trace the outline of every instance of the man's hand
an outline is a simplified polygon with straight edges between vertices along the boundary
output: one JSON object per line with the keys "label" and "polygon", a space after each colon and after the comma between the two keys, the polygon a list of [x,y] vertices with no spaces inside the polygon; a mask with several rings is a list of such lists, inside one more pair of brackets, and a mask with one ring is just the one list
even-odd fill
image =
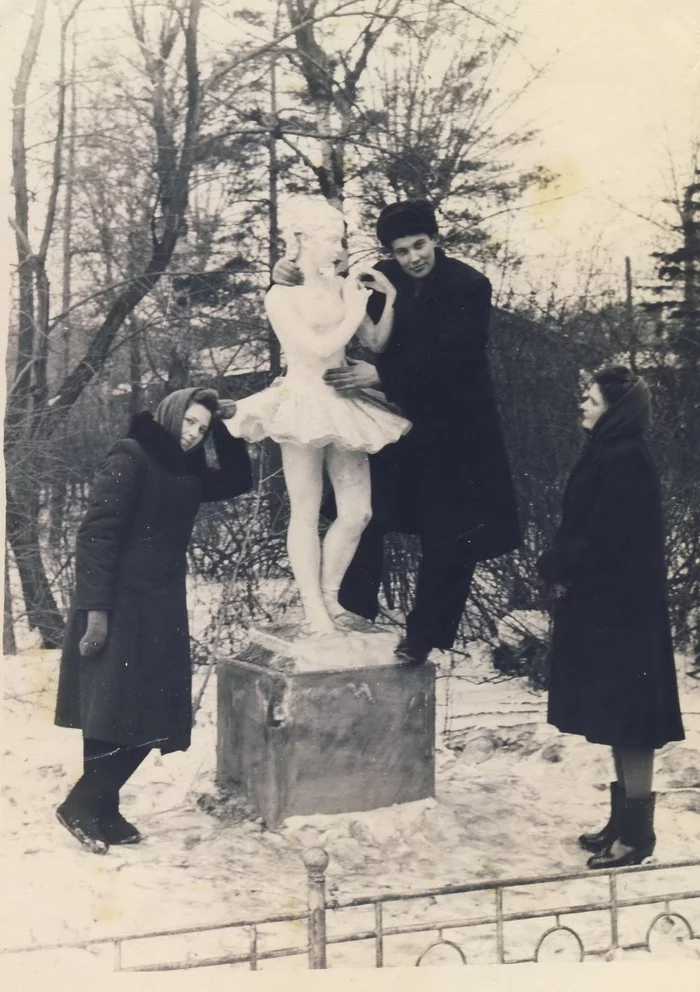
{"label": "man's hand", "polygon": [[552,586],[552,593],[556,599],[561,599],[565,598],[568,593],[568,587],[560,583],[554,583]]}
{"label": "man's hand", "polygon": [[225,399],[219,401],[218,412],[219,417],[224,420],[232,418],[235,414],[237,405],[235,401]]}
{"label": "man's hand", "polygon": [[301,285],[304,280],[303,274],[294,262],[287,258],[283,257],[274,266],[272,272],[272,281],[277,284],[287,287]]}
{"label": "man's hand", "polygon": [[341,393],[347,393],[363,388],[379,388],[381,384],[376,368],[371,363],[350,358],[347,367],[334,368],[327,370],[324,374],[324,381]]}
{"label": "man's hand", "polygon": [[108,611],[88,611],[86,632],[79,643],[79,648],[80,654],[84,657],[91,657],[99,653],[104,646],[107,639],[108,631]]}
{"label": "man's hand", "polygon": [[376,269],[361,269],[357,274],[358,280],[366,289],[375,291],[388,296],[393,300],[396,295],[396,289],[389,279],[383,273]]}

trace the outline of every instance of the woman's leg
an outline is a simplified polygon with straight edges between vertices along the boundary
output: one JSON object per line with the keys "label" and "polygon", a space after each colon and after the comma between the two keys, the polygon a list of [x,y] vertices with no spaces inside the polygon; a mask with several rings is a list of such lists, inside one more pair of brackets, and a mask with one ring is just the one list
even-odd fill
{"label": "woman's leg", "polygon": [[619,751],[619,749],[612,747],[612,754],[615,770],[615,780],[610,783],[610,813],[608,821],[603,828],[597,831],[584,833],[579,836],[579,845],[584,849],[594,854],[598,854],[606,850],[619,836],[619,812],[625,796],[624,771]]}
{"label": "woman's leg", "polygon": [[371,517],[371,488],[368,456],[364,452],[349,451],[330,445],[326,450],[326,462],[335,497],[337,516],[329,528],[324,539],[322,555],[321,584],[327,608],[332,617],[344,612],[338,601],[338,594],[341,583],[358,546],[361,536]]}
{"label": "woman's leg", "polygon": [[616,748],[622,773],[625,792],[628,798],[637,799],[647,798],[651,795],[653,783],[654,750],[637,748]]}
{"label": "woman's leg", "polygon": [[100,817],[108,807],[118,806],[119,791],[151,751],[150,745],[132,747],[84,737],[83,744],[83,775],[68,795],[71,801],[88,809]]}
{"label": "woman's leg", "polygon": [[287,546],[291,567],[299,589],[306,618],[313,632],[332,632],[335,628],[324,604],[321,592],[320,570],[321,554],[318,528],[322,491],[324,449],[285,444],[281,444],[284,476],[290,500],[290,520],[287,537]]}

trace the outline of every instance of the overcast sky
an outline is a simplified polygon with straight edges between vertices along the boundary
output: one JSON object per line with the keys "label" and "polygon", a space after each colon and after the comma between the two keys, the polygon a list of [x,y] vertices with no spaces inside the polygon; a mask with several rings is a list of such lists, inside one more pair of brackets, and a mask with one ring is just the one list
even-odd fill
{"label": "overcast sky", "polygon": [[624,255],[629,252],[639,272],[647,264],[646,255],[660,232],[653,225],[635,218],[632,211],[664,218],[658,201],[670,192],[672,162],[681,181],[687,179],[692,141],[700,135],[700,2],[694,0],[537,0],[520,0],[518,20],[524,33],[520,52],[539,64],[549,63],[543,77],[521,101],[518,111],[531,115],[542,131],[534,157],[561,174],[560,184],[545,196],[560,195],[564,198],[529,211],[516,227],[531,249],[534,268],[541,264],[543,271],[562,264],[578,245],[584,249],[601,237],[613,267],[623,271]]}

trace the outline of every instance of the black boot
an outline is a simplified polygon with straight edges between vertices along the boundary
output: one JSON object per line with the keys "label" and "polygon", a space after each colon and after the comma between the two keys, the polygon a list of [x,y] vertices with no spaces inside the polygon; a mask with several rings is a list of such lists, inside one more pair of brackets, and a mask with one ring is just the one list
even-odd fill
{"label": "black boot", "polygon": [[130,845],[138,843],[142,840],[142,836],[137,827],[130,823],[121,813],[119,809],[119,798],[117,792],[116,796],[112,796],[105,802],[103,812],[100,818],[100,824],[104,835],[109,845]]}
{"label": "black boot", "polygon": [[606,850],[618,837],[619,829],[618,825],[619,807],[621,802],[624,798],[624,788],[616,781],[610,784],[610,816],[606,825],[599,831],[595,833],[585,833],[579,836],[578,843],[583,849],[592,853],[599,853]]}
{"label": "black boot", "polygon": [[402,663],[406,665],[417,666],[426,662],[434,645],[418,636],[409,634],[399,641],[394,651],[395,657]]}
{"label": "black boot", "polygon": [[57,819],[84,847],[92,853],[102,855],[108,853],[108,843],[99,821],[99,812],[95,805],[91,803],[87,791],[81,787],[82,779],[71,792],[66,799],[56,810]]}
{"label": "black boot", "polygon": [[619,812],[619,843],[631,849],[619,855],[612,854],[610,848],[588,859],[588,867],[592,869],[613,868],[640,864],[653,853],[656,839],[653,827],[654,823],[655,793],[642,798],[632,798],[625,796],[620,803]]}

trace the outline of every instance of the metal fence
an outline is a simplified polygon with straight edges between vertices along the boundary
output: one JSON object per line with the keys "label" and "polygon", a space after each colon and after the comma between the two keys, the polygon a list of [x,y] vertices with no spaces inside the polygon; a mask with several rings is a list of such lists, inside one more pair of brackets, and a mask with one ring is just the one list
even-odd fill
{"label": "metal fence", "polygon": [[[419,966],[434,949],[447,950],[457,962],[470,963],[464,944],[471,930],[492,928],[495,941],[495,962],[503,964],[538,962],[554,938],[568,942],[576,960],[610,955],[619,951],[652,950],[652,940],[662,923],[681,928],[683,941],[696,941],[700,935],[680,906],[694,899],[700,916],[700,861],[680,861],[601,871],[591,871],[450,885],[408,892],[394,892],[341,900],[327,898],[325,874],[329,858],[323,849],[313,848],[304,851],[308,885],[306,911],[243,921],[233,921],[48,944],[36,944],[4,949],[4,954],[90,949],[112,946],[115,971],[167,971],[206,967],[245,965],[255,971],[264,960],[305,956],[309,968],[322,969],[328,967],[328,949],[358,942],[372,942],[375,967],[386,967],[386,942],[391,938],[410,935],[414,965]],[[210,934],[225,930],[228,940],[246,947],[211,956],[194,950],[184,958],[131,963],[126,958],[135,946],[161,939]],[[487,907],[476,916],[454,911],[438,919],[393,921],[386,918],[392,907],[401,907],[410,916],[409,904],[427,900],[432,910],[439,910],[440,898],[480,894]],[[507,908],[506,901],[538,886],[561,888],[576,882],[585,883],[584,888],[603,888],[606,895],[581,901],[554,900],[557,905],[538,905],[518,910]],[[648,875],[656,888],[663,872],[686,870],[697,886],[672,886],[669,891],[643,893],[625,898],[619,888],[637,876]],[[580,932],[581,918],[593,913],[604,914],[607,922],[606,943],[587,946],[587,937]],[[621,912],[637,907],[649,907],[649,915],[632,941],[621,939]],[[301,940],[291,945],[261,947],[261,937],[273,927],[299,928]],[[345,912],[365,909],[371,915],[372,925],[329,936],[328,928],[336,929]],[[541,933],[512,941],[516,951],[508,952],[509,929],[519,922],[542,920]],[[532,952],[523,954],[526,944]],[[418,938],[426,942],[418,948]]]}

